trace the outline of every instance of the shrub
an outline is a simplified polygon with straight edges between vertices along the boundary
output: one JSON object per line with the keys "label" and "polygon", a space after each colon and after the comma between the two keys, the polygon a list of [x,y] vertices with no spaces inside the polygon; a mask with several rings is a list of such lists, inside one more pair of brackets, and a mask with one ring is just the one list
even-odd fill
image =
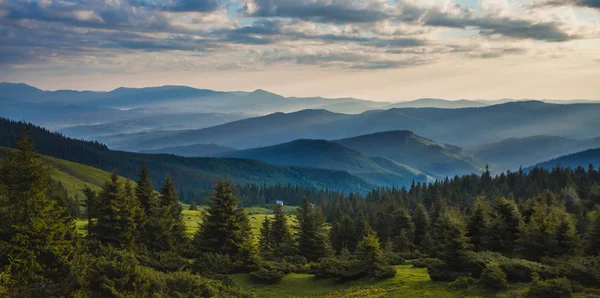
{"label": "shrub", "polygon": [[430,266],[431,265],[436,265],[443,264],[443,261],[440,260],[436,258],[419,258],[421,259],[417,259],[410,261],[415,268],[426,268]]}
{"label": "shrub", "polygon": [[173,272],[178,271],[190,264],[178,254],[174,252],[148,252],[150,253],[141,254],[141,253],[137,255],[139,261],[141,265],[153,268],[160,271],[167,272]]}
{"label": "shrub", "polygon": [[453,289],[465,289],[472,285],[476,284],[476,280],[470,276],[460,276],[453,281],[448,284],[449,287]]}
{"label": "shrub", "polygon": [[590,286],[596,286],[600,285],[600,257],[579,257],[560,260],[556,260],[553,264],[557,269],[560,276],[564,276],[571,280],[575,280],[583,285]]}
{"label": "shrub", "polygon": [[428,273],[430,277],[433,281],[442,281],[449,282],[453,281],[462,276],[467,276],[469,273],[462,272],[458,272],[450,269],[446,264],[443,263],[439,264],[434,264],[427,266]]}
{"label": "shrub", "polygon": [[330,257],[322,259],[320,263],[316,264],[311,268],[313,272],[317,278],[333,278],[339,281],[347,281],[359,279],[367,275],[366,269],[360,261],[356,260],[343,260]]}
{"label": "shrub", "polygon": [[570,281],[565,278],[555,278],[557,279],[541,280],[534,280],[527,295],[528,298],[565,298],[572,297],[573,295]]}
{"label": "shrub", "polygon": [[480,278],[482,284],[487,288],[495,290],[505,289],[508,285],[506,273],[497,265],[499,264],[491,263],[486,266],[486,267],[483,271]]}
{"label": "shrub", "polygon": [[236,271],[236,266],[227,255],[218,254],[214,253],[204,253],[197,257],[191,266],[194,272],[207,275],[218,274],[228,274]]}
{"label": "shrub", "polygon": [[527,282],[532,280],[531,277],[534,273],[536,273],[545,278],[552,277],[555,275],[554,274],[551,267],[543,265],[539,263],[526,260],[522,259],[510,258],[505,258],[498,261],[499,266],[502,270],[506,272],[509,281],[518,282]]}
{"label": "shrub", "polygon": [[396,275],[396,271],[393,267],[389,266],[377,265],[372,268],[370,274],[369,272],[369,276],[375,279],[385,279],[394,277]]}
{"label": "shrub", "polygon": [[274,284],[279,283],[286,274],[284,272],[274,269],[269,269],[261,268],[258,270],[250,273],[249,276],[252,281],[256,283],[269,284]]}

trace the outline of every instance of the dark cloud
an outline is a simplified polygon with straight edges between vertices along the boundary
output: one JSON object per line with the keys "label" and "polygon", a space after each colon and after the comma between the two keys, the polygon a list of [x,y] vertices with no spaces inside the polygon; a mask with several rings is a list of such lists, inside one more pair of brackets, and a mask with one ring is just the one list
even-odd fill
{"label": "dark cloud", "polygon": [[539,5],[546,6],[576,6],[600,9],[600,0],[550,0]]}
{"label": "dark cloud", "polygon": [[253,0],[255,7],[253,11],[249,11],[248,5],[245,6],[243,10],[247,15],[255,17],[274,17],[295,18],[314,22],[331,23],[369,23],[381,21],[386,19],[390,16],[380,7],[374,6],[359,7],[348,1],[336,1],[328,2],[321,0],[313,1],[291,0]]}
{"label": "dark cloud", "polygon": [[424,19],[424,25],[466,29],[470,27],[478,28],[480,34],[485,36],[500,35],[511,38],[540,40],[552,42],[562,42],[578,38],[578,36],[569,35],[560,29],[558,23],[550,22],[535,22],[527,20],[517,20],[506,18],[500,18],[492,17],[482,18],[462,17],[452,16],[438,12],[430,12]]}
{"label": "dark cloud", "polygon": [[223,7],[221,0],[174,0],[168,1],[134,0],[130,0],[130,3],[135,6],[146,7],[150,8],[164,11],[179,12],[212,12],[217,10]]}

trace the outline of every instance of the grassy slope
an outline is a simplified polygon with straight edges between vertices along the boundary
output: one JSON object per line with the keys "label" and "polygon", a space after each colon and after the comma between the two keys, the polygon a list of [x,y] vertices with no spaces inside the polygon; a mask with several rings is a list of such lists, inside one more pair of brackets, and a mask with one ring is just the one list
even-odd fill
{"label": "grassy slope", "polygon": [[[50,173],[52,178],[62,183],[70,196],[78,196],[81,200],[84,196],[82,190],[86,185],[95,190],[100,190],[105,181],[110,178],[111,173],[92,167],[64,160],[43,155],[41,155],[40,160],[47,164],[50,168]],[[0,160],[4,157],[7,151],[11,149],[0,147]]]}
{"label": "grassy slope", "polygon": [[511,284],[509,288],[498,293],[492,293],[476,286],[461,290],[450,289],[445,283],[431,281],[426,268],[414,268],[410,265],[395,266],[398,274],[393,278],[381,281],[363,280],[345,283],[338,283],[332,280],[324,280],[316,279],[310,274],[291,274],[285,277],[280,284],[272,285],[261,285],[252,283],[249,279],[247,274],[236,274],[231,276],[235,283],[242,287],[255,293],[257,297],[263,298],[276,297],[523,297],[528,288],[527,284]]}

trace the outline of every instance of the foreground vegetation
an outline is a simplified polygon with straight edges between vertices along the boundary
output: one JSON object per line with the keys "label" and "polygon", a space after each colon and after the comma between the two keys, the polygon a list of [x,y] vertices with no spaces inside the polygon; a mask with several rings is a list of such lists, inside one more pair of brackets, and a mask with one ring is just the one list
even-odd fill
{"label": "foreground vegetation", "polygon": [[[592,167],[588,168],[520,171],[492,177],[489,172],[428,184],[417,184],[408,189],[375,189],[364,198],[356,194],[338,195],[332,200],[327,194],[312,202],[303,197],[291,218],[279,203],[269,211],[262,208],[239,208],[239,201],[230,182],[217,180],[211,198],[201,208],[191,203],[185,211],[172,181],[168,175],[157,193],[146,167],[142,166],[135,184],[112,173],[99,190],[86,185],[82,190],[84,211],[80,212],[78,203],[61,184],[51,179],[51,169],[34,153],[33,144],[26,132],[16,143],[18,150],[10,151],[0,167],[0,296],[27,297],[281,297],[289,296],[338,297],[516,297],[595,297],[600,291],[600,173]],[[86,222],[77,224],[86,232],[76,232],[75,217],[81,217]]]}

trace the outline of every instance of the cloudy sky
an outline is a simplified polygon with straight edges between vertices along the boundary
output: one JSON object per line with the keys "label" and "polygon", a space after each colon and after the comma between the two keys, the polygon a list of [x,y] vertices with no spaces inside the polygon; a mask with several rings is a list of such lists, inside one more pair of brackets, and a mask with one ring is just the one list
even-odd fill
{"label": "cloudy sky", "polygon": [[261,88],[289,96],[348,96],[391,101],[428,97],[455,99],[541,98],[552,99],[600,99],[600,0],[262,0],[0,0],[0,81],[25,82],[44,89],[110,90],[120,86],[136,87],[174,84],[222,90],[250,90]]}

